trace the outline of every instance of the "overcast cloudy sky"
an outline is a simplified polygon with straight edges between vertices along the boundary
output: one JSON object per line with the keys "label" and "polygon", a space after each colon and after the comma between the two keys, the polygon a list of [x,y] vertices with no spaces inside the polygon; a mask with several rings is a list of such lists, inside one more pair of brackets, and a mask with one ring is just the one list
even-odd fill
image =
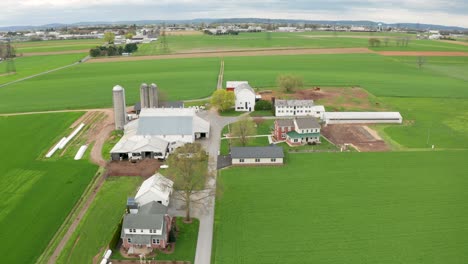
{"label": "overcast cloudy sky", "polygon": [[89,21],[111,21],[134,20],[160,20],[207,18],[243,18],[247,17],[320,20],[370,20],[389,23],[408,22],[468,27],[468,0],[323,0],[317,1],[311,0],[154,0],[1,0],[2,6],[0,13],[0,26],[25,25],[39,25],[51,23],[71,23]]}

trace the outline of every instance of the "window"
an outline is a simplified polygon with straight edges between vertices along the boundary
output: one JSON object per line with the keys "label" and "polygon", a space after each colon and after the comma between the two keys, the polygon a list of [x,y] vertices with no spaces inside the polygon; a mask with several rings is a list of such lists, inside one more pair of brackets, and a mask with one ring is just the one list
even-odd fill
{"label": "window", "polygon": [[156,244],[159,244],[160,242],[160,240],[158,239],[156,239]]}
{"label": "window", "polygon": [[141,229],[140,232],[143,233],[143,229]]}
{"label": "window", "polygon": [[256,157],[255,162],[260,162],[260,160],[261,159],[257,158]]}
{"label": "window", "polygon": [[150,233],[153,233],[153,231],[154,230],[150,229]]}
{"label": "window", "polygon": [[130,243],[131,243],[131,238],[127,238],[127,242]]}
{"label": "window", "polygon": [[244,162],[244,159],[239,159],[239,162],[242,163]]}
{"label": "window", "polygon": [[132,229],[134,230],[131,232],[136,233],[136,229]]}
{"label": "window", "polygon": [[298,139],[294,139],[294,142],[298,142]]}
{"label": "window", "polygon": [[152,239],[152,243],[155,244],[156,244],[156,239]]}
{"label": "window", "polygon": [[276,162],[276,158],[271,158],[271,162]]}

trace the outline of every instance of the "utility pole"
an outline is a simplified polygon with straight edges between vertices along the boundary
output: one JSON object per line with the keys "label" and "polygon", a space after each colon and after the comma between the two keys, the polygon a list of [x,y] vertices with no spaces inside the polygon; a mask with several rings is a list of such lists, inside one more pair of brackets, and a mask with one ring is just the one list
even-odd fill
{"label": "utility pole", "polygon": [[15,56],[15,52],[11,45],[11,40],[9,39],[7,40],[6,49],[6,55],[5,57],[7,65],[6,66],[6,72],[9,73],[15,73],[16,71],[16,69],[15,64],[13,59]]}
{"label": "utility pole", "polygon": [[164,22],[162,25],[162,29],[160,30],[161,34],[160,32],[161,44],[160,42],[161,48],[163,53],[169,53],[169,49],[166,36],[166,26]]}

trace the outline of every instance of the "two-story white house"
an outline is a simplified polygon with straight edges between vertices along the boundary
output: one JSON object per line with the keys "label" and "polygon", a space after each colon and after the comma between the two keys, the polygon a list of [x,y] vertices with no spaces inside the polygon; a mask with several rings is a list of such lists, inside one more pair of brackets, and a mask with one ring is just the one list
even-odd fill
{"label": "two-story white house", "polygon": [[255,110],[256,95],[254,90],[253,89],[250,85],[246,83],[243,83],[239,85],[234,89],[235,97],[235,110],[238,111],[251,112]]}
{"label": "two-story white house", "polygon": [[[320,143],[320,136],[321,126],[314,117],[307,117],[303,118],[296,118],[292,121],[291,125],[293,126],[293,130],[286,133],[286,142],[290,145],[301,145],[310,143],[315,144]],[[278,126],[279,131],[283,129],[279,126],[275,125],[275,130]]]}
{"label": "two-story white house", "polygon": [[298,116],[311,116],[322,119],[325,112],[324,106],[320,105],[315,105],[313,100],[275,100],[275,116],[293,117]]}

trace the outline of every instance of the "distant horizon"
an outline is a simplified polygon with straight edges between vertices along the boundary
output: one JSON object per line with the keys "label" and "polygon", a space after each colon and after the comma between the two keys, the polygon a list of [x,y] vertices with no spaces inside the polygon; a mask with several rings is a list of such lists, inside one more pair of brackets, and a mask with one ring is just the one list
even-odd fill
{"label": "distant horizon", "polygon": [[57,25],[70,26],[82,24],[89,24],[90,26],[103,24],[101,25],[117,25],[122,22],[133,23],[137,23],[142,21],[175,22],[191,21],[202,20],[200,21],[207,20],[250,20],[248,19],[255,20],[257,19],[262,20],[266,20],[270,19],[274,21],[279,20],[305,21],[336,22],[341,22],[345,21],[350,22],[366,22],[381,23],[385,25],[406,24],[413,24],[432,25],[446,27],[454,27],[463,28],[468,30],[468,27],[456,25],[439,24],[435,23],[404,22],[390,22],[362,19],[318,19],[285,18],[280,18],[246,17],[220,17],[218,18],[201,18],[179,19],[141,19],[119,20],[110,20],[86,21],[86,20],[74,22],[64,23],[66,22],[54,22],[42,24],[30,24],[0,25],[0,28],[17,27],[44,27],[50,25]]}
{"label": "distant horizon", "polygon": [[89,21],[98,22],[154,20],[190,20],[200,18],[220,19],[225,18],[251,18],[274,19],[315,20],[327,20],[331,21],[342,20],[369,21],[384,22],[388,24],[403,23],[412,23],[429,24],[468,28],[468,1],[462,0],[331,0],[324,1],[296,0],[241,0],[233,1],[207,0],[203,1],[195,0],[161,0],[157,1],[149,0],[101,0],[97,2],[93,0],[3,0],[2,4],[4,12],[0,18],[0,27],[29,26],[38,26],[57,23],[62,24],[72,24]]}

